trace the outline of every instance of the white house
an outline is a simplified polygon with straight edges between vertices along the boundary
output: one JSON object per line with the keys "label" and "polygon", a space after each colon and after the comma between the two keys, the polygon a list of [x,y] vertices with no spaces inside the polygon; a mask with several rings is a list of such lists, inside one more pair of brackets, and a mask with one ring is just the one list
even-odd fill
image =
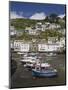
{"label": "white house", "polygon": [[48,29],[50,25],[50,23],[49,22],[45,22],[45,26],[47,30]]}
{"label": "white house", "polygon": [[10,44],[10,48],[13,49],[14,49],[14,43],[11,39]]}
{"label": "white house", "polygon": [[14,40],[14,51],[20,51],[20,41],[18,40]]}
{"label": "white house", "polygon": [[56,29],[62,27],[60,25],[53,23],[46,22],[45,25],[45,29]]}
{"label": "white house", "polygon": [[16,36],[22,36],[24,31],[25,30],[20,29],[16,31]]}
{"label": "white house", "polygon": [[42,41],[38,43],[38,51],[42,52],[46,52],[59,51],[62,49],[60,48],[65,48],[65,37],[60,38],[60,42],[58,39],[58,37],[48,37],[48,42],[44,42]]}
{"label": "white house", "polygon": [[64,28],[65,29],[61,30],[63,35],[67,34],[66,33],[66,29]]}
{"label": "white house", "polygon": [[[41,22],[38,22],[35,27],[36,27],[36,30],[39,31],[45,31],[46,29],[46,24],[42,24]],[[47,22],[47,24],[48,24],[48,23]]]}
{"label": "white house", "polygon": [[41,31],[42,29],[42,23],[40,22],[38,22],[35,27],[36,27],[37,32],[38,31]]}
{"label": "white house", "polygon": [[38,51],[41,52],[49,52],[60,51],[60,45],[55,43],[53,44],[43,43],[39,43],[38,46]]}
{"label": "white house", "polygon": [[30,27],[26,27],[25,30],[25,32],[30,32],[28,31],[32,28]]}
{"label": "white house", "polygon": [[61,37],[60,40],[60,44],[64,46],[65,46],[65,37]]}
{"label": "white house", "polygon": [[10,26],[10,35],[12,36],[16,35],[16,31],[14,27],[15,26]]}
{"label": "white house", "polygon": [[60,28],[62,27],[58,24],[56,24],[56,28]]}
{"label": "white house", "polygon": [[15,40],[14,43],[14,51],[25,52],[29,52],[30,46],[30,42],[25,42],[22,40]]}
{"label": "white house", "polygon": [[60,25],[59,25],[52,23],[51,25],[50,23],[49,29],[56,29],[60,28]]}
{"label": "white house", "polygon": [[29,31],[29,35],[37,35],[37,33],[36,29],[30,29]]}
{"label": "white house", "polygon": [[30,35],[38,35],[39,33],[35,27],[29,27],[25,29],[25,33],[26,32]]}
{"label": "white house", "polygon": [[40,22],[39,21],[36,25],[36,30],[43,31],[45,31],[47,29],[53,29],[60,28],[60,25],[53,23],[45,22],[45,24],[43,24]]}
{"label": "white house", "polygon": [[45,31],[46,29],[46,27],[44,23],[42,26],[42,31]]}
{"label": "white house", "polygon": [[58,37],[48,37],[48,42],[49,44],[56,43],[58,41]]}
{"label": "white house", "polygon": [[59,29],[58,32],[65,36],[66,32],[65,28],[63,29]]}

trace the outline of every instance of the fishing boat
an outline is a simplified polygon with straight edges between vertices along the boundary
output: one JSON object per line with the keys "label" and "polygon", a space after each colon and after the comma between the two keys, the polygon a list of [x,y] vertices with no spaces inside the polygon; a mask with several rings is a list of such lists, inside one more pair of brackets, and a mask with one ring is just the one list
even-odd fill
{"label": "fishing boat", "polygon": [[57,70],[52,68],[51,66],[49,67],[42,68],[40,63],[40,66],[37,67],[36,65],[35,69],[32,69],[32,76],[35,77],[50,77],[57,76]]}
{"label": "fishing boat", "polygon": [[46,71],[40,70],[42,71],[33,69],[32,72],[32,76],[35,77],[52,77],[57,75],[57,73],[56,69],[52,70],[48,69],[50,70],[44,70]]}

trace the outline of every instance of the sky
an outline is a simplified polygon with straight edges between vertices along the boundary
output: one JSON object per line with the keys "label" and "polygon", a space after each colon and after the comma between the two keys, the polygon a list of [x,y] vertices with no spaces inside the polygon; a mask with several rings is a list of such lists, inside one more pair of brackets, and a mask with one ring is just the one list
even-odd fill
{"label": "sky", "polygon": [[10,17],[11,19],[20,18],[26,18],[38,20],[42,20],[46,18],[46,16],[47,16],[53,13],[57,14],[59,17],[63,18],[63,17],[65,14],[65,5],[61,4],[62,5],[58,4],[49,4],[37,3],[33,3],[19,2],[13,2],[11,1],[9,6],[10,8]]}

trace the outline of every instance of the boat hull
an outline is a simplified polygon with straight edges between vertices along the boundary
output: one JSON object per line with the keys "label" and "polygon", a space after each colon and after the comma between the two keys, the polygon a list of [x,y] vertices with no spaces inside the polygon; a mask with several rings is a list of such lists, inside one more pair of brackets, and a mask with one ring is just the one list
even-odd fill
{"label": "boat hull", "polygon": [[32,76],[35,77],[52,77],[57,76],[57,72],[51,71],[47,71],[41,72],[43,71],[38,71],[32,70]]}
{"label": "boat hull", "polygon": [[30,66],[26,66],[27,69],[30,70],[34,69],[36,67]]}

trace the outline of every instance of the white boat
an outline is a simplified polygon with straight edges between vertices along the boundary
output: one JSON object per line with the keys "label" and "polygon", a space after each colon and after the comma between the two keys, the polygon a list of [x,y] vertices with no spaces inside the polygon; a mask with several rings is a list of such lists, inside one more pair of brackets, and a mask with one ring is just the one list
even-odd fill
{"label": "white boat", "polygon": [[35,65],[37,67],[46,68],[50,67],[50,64],[46,63],[40,63],[42,64],[38,63],[34,62],[36,63],[28,63],[24,64],[24,67],[28,68],[30,70],[35,68]]}
{"label": "white boat", "polygon": [[35,62],[36,58],[37,57],[25,57],[21,60],[19,61],[23,64],[29,63],[33,63],[33,65],[36,61]]}
{"label": "white boat", "polygon": [[19,61],[23,64],[30,63],[28,62],[32,63],[35,63],[35,61],[33,61],[30,59],[24,59]]}
{"label": "white boat", "polygon": [[35,67],[33,63],[28,63],[24,64],[24,67],[29,68],[27,69],[31,69]]}
{"label": "white boat", "polygon": [[38,55],[38,53],[29,53],[29,55],[34,56]]}
{"label": "white boat", "polygon": [[22,56],[26,57],[28,56],[28,55],[27,53]]}
{"label": "white boat", "polygon": [[40,63],[42,64],[39,63],[37,64],[36,65],[36,66],[40,66],[42,68],[46,67],[50,67],[50,64],[46,63]]}
{"label": "white boat", "polygon": [[23,54],[24,55],[26,53],[21,52],[17,52],[17,54],[22,55]]}
{"label": "white boat", "polygon": [[46,54],[46,56],[56,56],[56,53],[48,53],[50,54]]}

